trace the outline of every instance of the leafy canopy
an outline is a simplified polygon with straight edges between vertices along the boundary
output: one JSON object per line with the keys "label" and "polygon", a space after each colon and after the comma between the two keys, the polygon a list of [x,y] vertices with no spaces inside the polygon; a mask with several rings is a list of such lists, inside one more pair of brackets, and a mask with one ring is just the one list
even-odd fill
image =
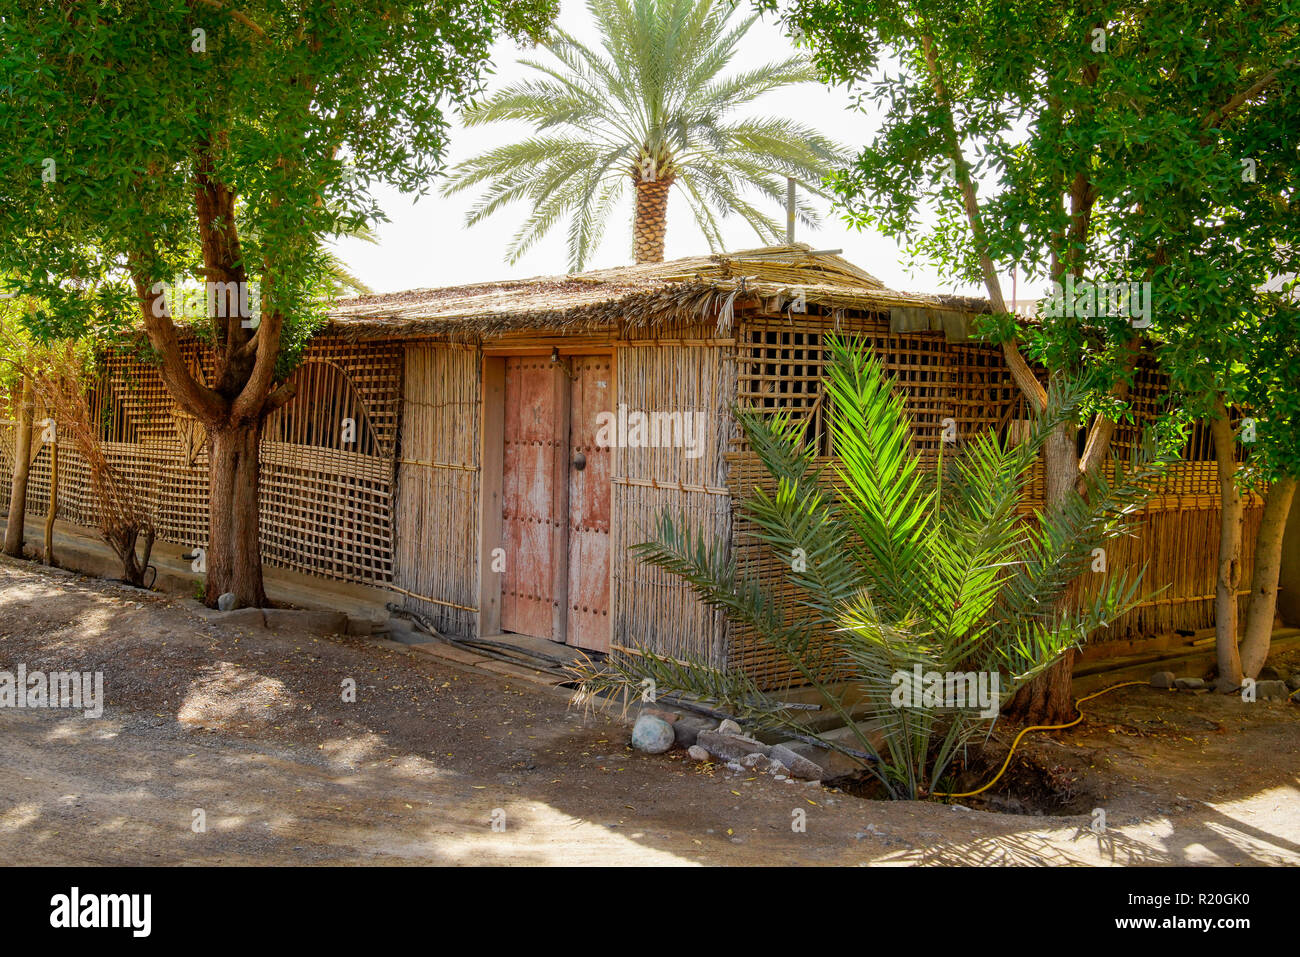
{"label": "leafy canopy", "polygon": [[131,324],[139,319],[139,283],[204,280],[217,265],[204,257],[231,237],[204,236],[196,210],[197,176],[234,195],[240,256],[235,266],[262,285],[263,311],[283,313],[285,341],[310,329],[316,294],[330,288],[331,261],[321,243],[326,236],[357,231],[384,218],[368,192],[379,181],[421,194],[442,164],[447,131],[446,109],[477,92],[490,45],[503,32],[520,38],[540,35],[555,13],[555,0],[341,0],[334,2],[143,0],[67,0],[53,5],[0,0],[0,217],[0,266],[7,290],[31,295],[43,304],[29,323],[39,336],[78,335],[106,321]]}

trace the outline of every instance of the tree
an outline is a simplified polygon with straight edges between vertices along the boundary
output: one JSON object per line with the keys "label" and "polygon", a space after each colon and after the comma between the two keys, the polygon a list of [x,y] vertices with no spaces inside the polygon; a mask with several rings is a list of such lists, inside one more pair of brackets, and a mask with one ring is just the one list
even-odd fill
{"label": "tree", "polygon": [[[1169,89],[1180,85],[1198,98],[1196,116],[1182,115],[1179,135],[1197,144],[1253,98],[1256,67],[1271,51],[1261,38],[1282,25],[1256,4],[1191,3],[1176,5],[1011,2],[792,0],[784,16],[809,46],[825,80],[858,84],[885,111],[881,132],[835,186],[854,220],[904,238],[919,254],[944,264],[960,279],[984,284],[994,314],[988,331],[1003,347],[1009,369],[1030,407],[1043,408],[1052,383],[1085,376],[1093,391],[1080,422],[1064,422],[1045,444],[1046,509],[1052,511],[1106,460],[1115,426],[1128,414],[1127,399],[1135,364],[1150,343],[1134,329],[1153,318],[1125,297],[1109,315],[1069,306],[1030,325],[1014,320],[999,277],[1017,268],[1062,286],[1071,281],[1102,288],[1138,283],[1139,297],[1155,283],[1168,305],[1194,277],[1167,269],[1169,251],[1148,243],[1145,259],[1130,255],[1122,233],[1163,201],[1169,168],[1132,162],[1130,153],[1146,141],[1146,128],[1168,121]],[[1069,655],[1052,672],[1028,688],[1010,710],[1029,721],[1054,722],[1071,714]],[[1163,58],[1196,35],[1218,69],[1211,75],[1168,70]],[[1239,29],[1251,42],[1220,45],[1216,38]],[[1048,390],[1035,377],[1030,358],[1047,369]]]}
{"label": "tree", "polygon": [[25,526],[30,466],[37,450],[35,426],[35,375],[38,351],[21,325],[21,314],[35,306],[26,299],[11,297],[0,301],[0,361],[0,394],[7,394],[13,417],[13,446],[9,504],[3,547],[3,553],[13,557],[22,557],[25,540]]}
{"label": "tree", "polygon": [[[27,324],[38,338],[79,337],[103,328],[143,324],[171,397],[207,429],[211,519],[206,547],[207,601],[231,591],[240,605],[265,604],[260,558],[258,504],[260,435],[266,416],[292,398],[287,374],[319,319],[330,264],[322,240],[383,218],[367,191],[377,181],[422,193],[441,164],[447,127],[444,109],[477,93],[480,73],[495,36],[537,37],[554,16],[555,0],[322,2],[179,0],[66,0],[53,8],[0,0],[0,70],[8,84],[0,98],[0,265],[9,291],[29,294],[45,304]],[[214,366],[206,375],[188,364],[166,284],[197,280],[206,293],[187,318],[210,345]]]}
{"label": "tree", "polygon": [[[797,415],[736,412],[746,436],[776,488],[756,488],[738,505],[760,541],[783,559],[779,580],[760,580],[738,570],[726,547],[692,531],[688,521],[661,515],[658,539],[637,547],[646,561],[683,578],[698,596],[769,647],[823,696],[855,736],[852,742],[818,737],[821,744],[858,760],[891,797],[913,799],[934,791],[966,744],[990,727],[1005,699],[1087,636],[1133,606],[1139,595],[1140,574],[1115,574],[1091,601],[1062,611],[1057,599],[1092,559],[1092,550],[1125,531],[1165,462],[1149,444],[1142,466],[1110,483],[1103,472],[1088,477],[1087,497],[1070,488],[1062,507],[1027,529],[1019,509],[1043,443],[1082,395],[1078,390],[1054,388],[1045,412],[1035,415],[1030,435],[1012,445],[990,431],[969,437],[959,455],[930,472],[917,452],[903,394],[863,343],[830,336],[826,386],[838,462],[819,466],[817,443]],[[583,669],[584,693],[638,689],[647,678],[659,694],[697,694],[716,701],[756,730],[782,730],[816,738],[816,731],[757,689],[747,676],[718,669],[699,659],[676,660],[644,652]],[[855,720],[842,697],[846,674],[864,693],[865,721]],[[976,704],[967,676],[982,684],[986,699]],[[936,686],[954,690],[961,684],[963,699],[934,694]],[[926,676],[924,690],[912,676]]]}
{"label": "tree", "polygon": [[[1102,24],[1107,56],[1075,135],[1099,144],[1100,167],[1089,175],[1095,213],[1106,228],[1099,242],[1117,273],[1151,278],[1153,310],[1147,339],[1190,415],[1210,422],[1220,487],[1220,536],[1215,615],[1221,688],[1234,691],[1264,665],[1275,612],[1282,535],[1300,468],[1300,311],[1275,280],[1300,268],[1300,212],[1295,197],[1300,175],[1295,118],[1300,91],[1300,40],[1294,27],[1300,4],[1284,3],[1275,11],[1256,4],[1191,3],[1119,12]],[[1266,503],[1256,547],[1254,581],[1242,579],[1243,489],[1252,485],[1266,492]],[[1238,592],[1243,584],[1251,591],[1241,652],[1237,648]]]}
{"label": "tree", "polygon": [[[561,30],[545,46],[551,58],[521,61],[537,76],[506,87],[464,111],[467,126],[522,119],[537,128],[534,136],[487,152],[458,166],[444,191],[453,194],[486,184],[486,190],[465,221],[471,226],[513,201],[527,201],[532,210],[506,251],[513,263],[568,215],[568,254],[573,269],[581,270],[599,244],[614,206],[630,182],[635,188],[634,249],[636,262],[662,262],[669,190],[680,189],[713,250],[722,247],[719,218],[738,213],[766,243],[782,236],[782,225],[744,197],[740,184],[775,202],[784,203],[787,176],[817,193],[824,175],[849,157],[842,149],[812,128],[785,117],[735,118],[733,114],[768,91],[817,79],[804,58],[798,56],[724,75],[757,17],[736,17],[730,0],[587,0],[601,38],[601,50],[592,49]],[[801,198],[797,214],[808,225],[817,225],[817,210]]]}

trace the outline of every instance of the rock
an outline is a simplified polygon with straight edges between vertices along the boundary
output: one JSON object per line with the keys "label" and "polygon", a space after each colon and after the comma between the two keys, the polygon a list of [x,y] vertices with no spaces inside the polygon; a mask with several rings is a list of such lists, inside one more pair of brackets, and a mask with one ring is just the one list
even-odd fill
{"label": "rock", "polygon": [[697,743],[705,748],[713,755],[723,761],[736,761],[749,754],[757,752],[766,756],[770,751],[770,746],[746,736],[722,731],[721,727],[715,731],[700,731],[697,737]]}
{"label": "rock", "polygon": [[1286,680],[1286,685],[1291,691],[1300,690],[1300,671],[1289,676]]}
{"label": "rock", "polygon": [[1203,679],[1192,677],[1180,677],[1175,680],[1175,687],[1184,690],[1196,690],[1205,688],[1205,683]]}
{"label": "rock", "polygon": [[814,762],[793,751],[784,745],[775,745],[770,750],[769,755],[772,760],[780,762],[791,775],[808,780],[820,780],[827,775],[825,770]]}
{"label": "rock", "polygon": [[729,719],[724,719],[719,725],[717,730],[723,733],[738,735],[744,734],[741,728],[735,721]]}
{"label": "rock", "polygon": [[1289,692],[1285,682],[1278,680],[1262,680],[1255,683],[1256,700],[1277,700],[1287,698]]}
{"label": "rock", "polygon": [[632,746],[638,750],[648,753],[657,754],[667,752],[673,745],[675,740],[672,725],[661,718],[648,714],[642,714],[635,723],[632,734]]}
{"label": "rock", "polygon": [[693,715],[685,715],[672,724],[676,738],[676,742],[679,747],[688,748],[696,744],[700,732],[715,729],[717,723],[711,719]]}
{"label": "rock", "polygon": [[1169,671],[1162,671],[1152,674],[1150,680],[1150,687],[1166,689],[1174,687],[1177,679],[1173,673]]}
{"label": "rock", "polygon": [[726,763],[727,769],[736,772],[743,772],[747,769],[742,765],[735,761],[730,761]]}
{"label": "rock", "polygon": [[237,601],[235,594],[227,591],[219,596],[217,602],[217,609],[223,612],[228,612],[235,609]]}
{"label": "rock", "polygon": [[748,769],[754,769],[768,762],[768,758],[758,752],[754,752],[743,757],[738,761],[742,766]]}
{"label": "rock", "polygon": [[639,715],[650,715],[661,719],[670,724],[677,722],[682,717],[678,713],[660,709],[646,708],[640,711]]}
{"label": "rock", "polygon": [[695,761],[702,762],[711,760],[711,756],[707,750],[701,746],[697,745],[691,745],[687,751],[689,757]]}
{"label": "rock", "polygon": [[1256,680],[1260,681],[1265,680],[1281,680],[1282,676],[1271,666],[1263,666],[1256,676]]}
{"label": "rock", "polygon": [[1240,683],[1232,681],[1231,679],[1224,677],[1217,677],[1214,687],[1216,692],[1224,694],[1237,693],[1241,687]]}
{"label": "rock", "polygon": [[[796,754],[806,758],[823,769],[826,781],[861,771],[863,766],[860,762],[838,751],[812,745],[802,741],[788,740],[780,743]],[[853,746],[860,747],[860,743],[855,740],[848,742]],[[835,736],[833,731],[827,737]]]}

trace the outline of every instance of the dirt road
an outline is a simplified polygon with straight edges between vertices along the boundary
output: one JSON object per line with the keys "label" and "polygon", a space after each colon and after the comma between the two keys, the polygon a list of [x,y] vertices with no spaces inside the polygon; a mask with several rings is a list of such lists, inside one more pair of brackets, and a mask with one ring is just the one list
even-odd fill
{"label": "dirt road", "polygon": [[[875,803],[823,788],[695,765],[680,753],[650,758],[627,750],[627,727],[611,719],[574,713],[563,696],[526,682],[461,669],[426,656],[376,647],[367,640],[239,629],[206,621],[165,597],[0,560],[0,669],[103,671],[107,705],[98,719],[59,709],[0,709],[0,859],[9,864],[689,864],[1300,863],[1300,735],[1294,706],[1268,705],[1243,714],[1240,703],[1157,698],[1150,688],[1126,689],[1098,702],[1079,735],[1061,743],[1094,770],[1089,784],[1108,814],[1105,835],[1089,831],[1090,814],[1051,817],[993,813],[928,803]],[[356,703],[342,700],[345,680],[356,683]],[[1140,731],[1151,720],[1173,732]]]}

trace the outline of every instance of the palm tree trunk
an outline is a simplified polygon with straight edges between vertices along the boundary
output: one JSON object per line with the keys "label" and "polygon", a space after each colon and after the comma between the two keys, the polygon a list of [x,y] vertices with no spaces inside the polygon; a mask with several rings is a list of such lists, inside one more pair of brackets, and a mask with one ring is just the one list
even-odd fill
{"label": "palm tree trunk", "polygon": [[664,241],[666,230],[666,216],[669,191],[672,184],[672,177],[657,179],[636,179],[636,199],[634,225],[635,260],[637,264],[664,262]]}

